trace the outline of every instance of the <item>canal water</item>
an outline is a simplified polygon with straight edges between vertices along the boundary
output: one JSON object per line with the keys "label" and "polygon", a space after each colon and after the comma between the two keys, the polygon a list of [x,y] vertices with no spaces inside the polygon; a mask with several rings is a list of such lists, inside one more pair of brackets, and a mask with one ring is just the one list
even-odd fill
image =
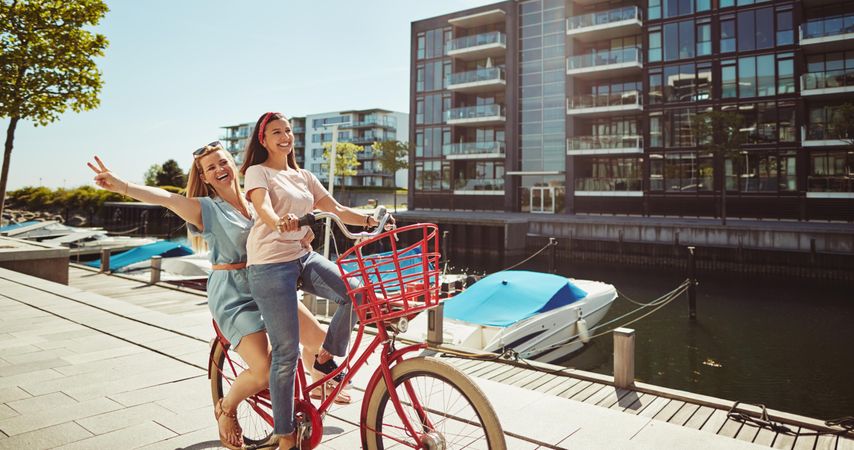
{"label": "canal water", "polygon": [[[854,295],[850,286],[786,279],[743,278],[736,275],[700,273],[698,277],[697,321],[689,320],[687,296],[680,297],[650,316],[629,326],[636,330],[636,379],[647,383],[746,403],[763,404],[770,408],[825,420],[854,414]],[[611,284],[634,300],[648,302],[673,289],[685,279],[684,273],[674,270],[572,263],[569,267],[558,267],[559,273],[570,277],[603,281]],[[592,341],[582,350],[559,363],[566,366],[609,375],[613,375],[613,336],[609,334]],[[627,313],[637,307],[623,299],[617,299],[603,322]],[[544,257],[518,268],[545,271],[547,266]]]}

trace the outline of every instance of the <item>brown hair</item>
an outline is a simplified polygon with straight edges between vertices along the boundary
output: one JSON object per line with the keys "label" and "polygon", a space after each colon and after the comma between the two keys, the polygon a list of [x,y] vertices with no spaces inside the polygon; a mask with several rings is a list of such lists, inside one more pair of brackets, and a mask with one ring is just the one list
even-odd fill
{"label": "brown hair", "polygon": [[[288,120],[283,114],[275,112],[268,112],[261,115],[256,123],[246,147],[244,151],[244,160],[240,168],[240,173],[244,175],[249,167],[262,163],[267,160],[269,155],[267,150],[261,143],[259,136],[263,136],[264,129],[269,122],[275,120]],[[287,165],[296,170],[300,170],[296,160],[295,150],[292,145],[292,150],[287,159]]]}

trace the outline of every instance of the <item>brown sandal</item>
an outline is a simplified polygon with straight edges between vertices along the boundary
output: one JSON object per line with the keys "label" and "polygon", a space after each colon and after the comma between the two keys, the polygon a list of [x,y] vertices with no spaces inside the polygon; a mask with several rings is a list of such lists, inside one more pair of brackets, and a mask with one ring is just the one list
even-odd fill
{"label": "brown sandal", "polygon": [[[215,404],[214,413],[217,423],[220,441],[225,447],[231,450],[239,450],[243,448],[242,431],[237,416],[236,411],[226,412],[222,405],[223,398],[220,398]],[[219,419],[223,416],[228,418],[236,424],[239,442],[237,444],[231,443],[224,434]]]}

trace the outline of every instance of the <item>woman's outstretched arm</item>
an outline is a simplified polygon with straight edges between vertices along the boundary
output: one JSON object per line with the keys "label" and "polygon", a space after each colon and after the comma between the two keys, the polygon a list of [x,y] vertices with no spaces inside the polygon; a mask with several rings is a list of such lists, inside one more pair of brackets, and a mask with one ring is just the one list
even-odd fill
{"label": "woman's outstretched arm", "polygon": [[99,187],[110,191],[128,196],[143,202],[161,205],[169,209],[186,221],[201,230],[205,229],[202,222],[201,205],[198,200],[169,192],[159,188],[133,184],[126,181],[117,176],[108,169],[99,157],[95,156],[97,166],[87,161],[87,165],[96,173],[94,180]]}

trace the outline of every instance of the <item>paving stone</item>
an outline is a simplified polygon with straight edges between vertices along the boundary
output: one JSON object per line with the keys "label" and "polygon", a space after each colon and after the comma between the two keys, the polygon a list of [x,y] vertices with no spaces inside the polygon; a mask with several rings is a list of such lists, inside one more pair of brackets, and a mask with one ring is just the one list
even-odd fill
{"label": "paving stone", "polygon": [[179,414],[175,414],[167,410],[169,414],[163,414],[159,417],[152,419],[157,423],[169,429],[177,434],[184,434],[207,428],[216,423],[214,419],[213,410],[213,406],[209,404],[203,407],[188,411],[183,412]]}
{"label": "paving stone", "polygon": [[3,439],[0,439],[0,448],[15,449],[50,449],[87,438],[93,435],[74,422],[68,422],[57,425],[21,434]]}
{"label": "paving stone", "polygon": [[26,363],[11,363],[7,366],[0,367],[0,377],[4,377],[12,375],[27,373],[44,369],[51,369],[70,365],[69,363],[61,359],[53,357],[53,358],[34,361]]}
{"label": "paving stone", "polygon": [[37,413],[49,409],[77,404],[78,402],[64,394],[60,392],[57,392],[41,396],[33,397],[17,401],[9,402],[6,404],[21,414]]}
{"label": "paving stone", "polygon": [[[17,386],[22,387],[26,383],[39,383],[60,378],[64,375],[51,369],[46,369],[27,373],[8,376],[0,378],[0,388],[4,387]],[[23,389],[31,394],[34,394],[25,388]]]}
{"label": "paving stone", "polygon": [[38,414],[24,415],[6,419],[0,420],[0,430],[11,436],[71,421],[120,409],[121,405],[106,398],[100,398],[88,401],[44,411]]}
{"label": "paving stone", "polygon": [[0,403],[6,403],[22,399],[29,398],[32,396],[15,385],[10,387],[0,388]]}
{"label": "paving stone", "polygon": [[[19,413],[8,406],[4,404],[0,404],[0,420],[15,417],[19,415]],[[0,428],[0,431],[2,431],[2,428]]]}
{"label": "paving stone", "polygon": [[118,430],[105,434],[96,436],[59,447],[57,449],[68,450],[113,449],[133,448],[161,441],[176,435],[167,429],[151,421]]}
{"label": "paving stone", "polygon": [[171,418],[175,414],[170,411],[154,403],[148,403],[140,405],[117,410],[98,415],[76,420],[76,422],[93,434],[98,435],[105,434],[117,430],[140,424],[147,421],[152,421],[161,420],[165,417]]}
{"label": "paving stone", "polygon": [[185,365],[183,367],[179,366],[163,369],[143,371],[137,375],[100,383],[65,387],[62,391],[74,398],[81,401],[86,399],[95,398],[103,395],[108,396],[114,394],[170,382],[200,375],[201,370]]}
{"label": "paving stone", "polygon": [[187,400],[188,395],[203,397],[210,403],[211,399],[209,387],[210,385],[209,381],[204,375],[187,380],[179,381],[171,383],[166,383],[146,388],[110,395],[109,398],[126,406],[132,406],[158,400],[170,400],[174,399],[182,403]]}
{"label": "paving stone", "polygon": [[206,428],[160,441],[141,447],[140,450],[165,450],[188,449],[198,450],[209,449],[219,449],[223,448],[218,438],[218,431],[215,425]]}
{"label": "paving stone", "polygon": [[127,355],[142,353],[146,351],[144,348],[120,341],[122,344],[117,344],[115,348],[106,349],[62,357],[63,359],[71,364],[80,364]]}

